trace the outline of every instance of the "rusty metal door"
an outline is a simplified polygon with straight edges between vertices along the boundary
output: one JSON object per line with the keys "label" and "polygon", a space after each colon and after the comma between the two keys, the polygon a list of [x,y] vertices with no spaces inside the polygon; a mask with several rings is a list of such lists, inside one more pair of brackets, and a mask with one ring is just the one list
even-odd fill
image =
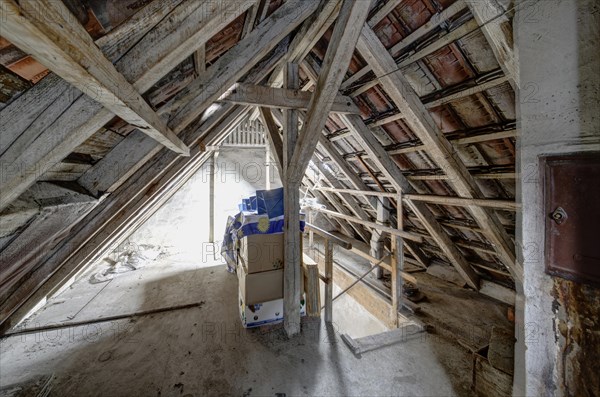
{"label": "rusty metal door", "polygon": [[566,155],[545,157],[541,159],[542,173],[544,180],[545,220],[545,245],[546,271],[551,274],[575,281],[600,285],[600,153],[581,153]]}

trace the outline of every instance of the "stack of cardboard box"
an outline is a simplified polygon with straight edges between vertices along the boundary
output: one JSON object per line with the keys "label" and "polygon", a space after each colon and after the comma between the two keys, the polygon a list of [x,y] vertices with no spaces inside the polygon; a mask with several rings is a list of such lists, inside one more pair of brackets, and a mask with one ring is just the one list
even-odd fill
{"label": "stack of cardboard box", "polygon": [[[243,326],[248,328],[283,320],[283,284],[284,246],[283,233],[276,234],[258,234],[246,236],[240,239],[237,272],[239,283],[239,298],[240,314]],[[302,313],[304,313],[304,301],[298,303],[302,305]]]}

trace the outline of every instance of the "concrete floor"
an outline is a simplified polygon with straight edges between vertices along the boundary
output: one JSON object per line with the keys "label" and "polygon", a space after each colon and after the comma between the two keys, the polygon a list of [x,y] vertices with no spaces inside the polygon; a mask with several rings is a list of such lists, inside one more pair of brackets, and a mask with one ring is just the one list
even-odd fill
{"label": "concrete floor", "polygon": [[[466,379],[453,379],[446,373],[463,351],[437,337],[425,336],[355,357],[339,337],[344,331],[343,321],[329,330],[316,320],[305,321],[302,336],[288,340],[280,326],[246,330],[241,327],[237,309],[237,281],[235,276],[227,273],[223,265],[209,266],[173,261],[166,257],[138,270],[120,274],[108,283],[90,284],[87,277],[82,278],[29,319],[23,328],[59,323],[78,322],[147,310],[196,303],[200,306],[113,321],[108,321],[4,338],[0,346],[0,386],[23,382],[41,375],[54,374],[52,396],[152,396],[251,395],[262,396],[285,395],[357,395],[444,396],[467,393],[463,384],[468,383],[468,367],[464,369]],[[334,319],[347,316],[354,318],[354,326],[359,328],[365,320],[364,311],[343,312],[337,304],[334,308]]]}
{"label": "concrete floor", "polygon": [[[208,395],[281,396],[310,395],[333,396],[364,395],[433,396],[470,395],[471,365],[468,353],[457,345],[434,335],[426,335],[355,357],[339,337],[344,332],[355,338],[385,331],[385,326],[347,295],[334,302],[334,327],[327,328],[318,320],[304,319],[302,336],[288,340],[280,325],[249,330],[241,328],[237,304],[237,277],[225,271],[225,266],[206,251],[208,230],[206,213],[208,185],[205,170],[201,170],[162,208],[128,240],[129,246],[140,247],[152,258],[139,263],[136,270],[110,275],[110,281],[91,284],[90,278],[107,268],[107,263],[98,263],[71,286],[53,298],[22,325],[21,330],[60,323],[66,325],[59,329],[12,336],[0,340],[0,387],[34,380],[40,376],[54,375],[51,396],[199,396]],[[220,172],[217,179],[216,227],[222,230],[227,215],[233,211],[240,198],[265,185],[264,180],[246,172],[247,179]],[[218,160],[229,169],[249,170],[262,161],[264,150],[224,150]],[[158,313],[133,316],[128,315],[157,309],[170,309]]]}

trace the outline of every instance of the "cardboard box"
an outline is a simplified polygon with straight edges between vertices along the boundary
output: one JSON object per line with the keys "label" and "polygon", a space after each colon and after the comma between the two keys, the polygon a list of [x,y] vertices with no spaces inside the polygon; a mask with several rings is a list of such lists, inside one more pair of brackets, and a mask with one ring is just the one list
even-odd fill
{"label": "cardboard box", "polygon": [[275,234],[258,234],[246,236],[240,239],[240,251],[239,255],[245,262],[248,274],[256,273],[274,270],[283,268],[284,262],[284,244],[283,233]]}
{"label": "cardboard box", "polygon": [[238,263],[237,273],[239,282],[240,295],[248,305],[256,304],[273,300],[283,298],[283,269],[281,269],[249,274],[244,259],[240,256]]}
{"label": "cardboard box", "polygon": [[[280,322],[283,320],[283,299],[278,299],[261,303],[247,305],[244,301],[242,293],[240,290],[239,297],[239,304],[240,316],[243,327],[250,328],[268,324],[272,324]],[[301,315],[305,316],[305,302],[303,298],[300,303],[301,305]]]}

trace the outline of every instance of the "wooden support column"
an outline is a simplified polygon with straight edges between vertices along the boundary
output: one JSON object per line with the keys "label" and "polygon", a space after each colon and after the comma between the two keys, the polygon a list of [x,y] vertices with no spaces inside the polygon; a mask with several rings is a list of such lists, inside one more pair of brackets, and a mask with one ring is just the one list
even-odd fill
{"label": "wooden support column", "polygon": [[[374,258],[381,259],[384,255],[384,235],[382,231],[373,228],[370,244],[370,253]],[[389,219],[389,209],[390,204],[388,199],[382,196],[377,203],[377,218],[375,222],[386,227]],[[375,275],[377,279],[381,279],[383,276],[383,270],[380,266],[375,269]],[[375,266],[377,264],[372,261],[371,266]]]}
{"label": "wooden support column", "polygon": [[271,179],[273,174],[271,158],[270,141],[268,134],[265,134],[265,186],[266,190],[270,190],[271,188]]}
{"label": "wooden support column", "polygon": [[333,243],[329,239],[325,239],[325,276],[326,280],[325,289],[325,323],[332,323],[332,315],[333,293]]}
{"label": "wooden support column", "polygon": [[209,242],[214,244],[214,219],[215,187],[216,161],[216,157],[218,156],[218,152],[213,152],[212,156],[211,154],[209,165],[208,164],[210,174],[209,189]]}
{"label": "wooden support column", "polygon": [[[284,110],[283,147],[283,175],[282,179],[284,190],[284,239],[285,243],[284,250],[284,327],[288,337],[299,334],[301,329],[300,320],[300,306],[302,273],[301,264],[301,236],[299,232],[300,215],[299,190],[301,179],[295,178],[290,178],[289,172],[290,164],[298,138],[298,110],[294,109]],[[288,63],[284,69],[284,83],[286,88],[298,89],[299,85],[298,64]]]}
{"label": "wooden support column", "polygon": [[[402,286],[403,282],[402,278],[402,274],[404,270],[403,238],[396,236],[392,236],[391,245],[393,253],[392,261],[391,265],[392,269],[391,280],[392,284],[391,288],[392,298],[392,323],[396,323],[398,326],[398,312],[402,305],[402,300],[403,296],[402,291]],[[401,232],[403,229],[403,214],[402,195],[400,192],[397,197],[397,227]]]}

